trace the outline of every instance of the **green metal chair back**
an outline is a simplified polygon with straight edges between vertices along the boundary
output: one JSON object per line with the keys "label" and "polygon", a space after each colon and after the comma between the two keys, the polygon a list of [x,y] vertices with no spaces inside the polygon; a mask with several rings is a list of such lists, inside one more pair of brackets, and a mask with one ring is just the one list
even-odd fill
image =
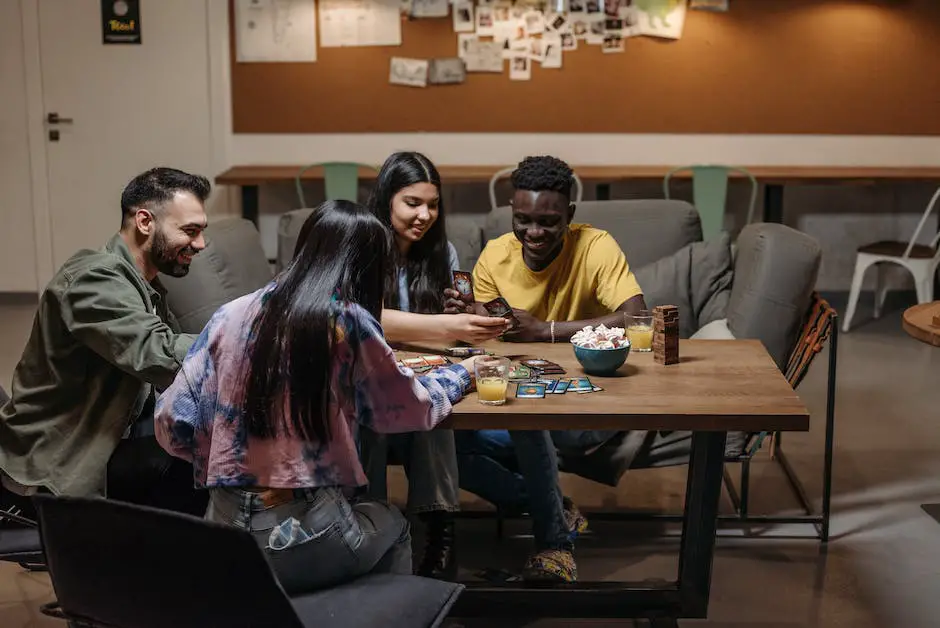
{"label": "green metal chair back", "polygon": [[703,238],[707,240],[718,235],[723,230],[729,175],[733,172],[741,174],[751,182],[751,192],[747,223],[752,221],[758,189],[758,184],[754,176],[742,168],[719,165],[694,165],[675,168],[665,175],[664,182],[664,194],[666,199],[670,199],[670,183],[673,176],[681,171],[691,171],[693,182],[693,203],[699,213],[702,226]]}
{"label": "green metal chair back", "polygon": [[378,172],[377,168],[371,165],[352,162],[323,162],[302,167],[295,178],[295,182],[300,208],[307,208],[302,185],[302,177],[305,172],[316,167],[322,167],[324,172],[324,179],[326,200],[345,200],[356,201],[358,196],[359,173],[361,168],[367,168]]}

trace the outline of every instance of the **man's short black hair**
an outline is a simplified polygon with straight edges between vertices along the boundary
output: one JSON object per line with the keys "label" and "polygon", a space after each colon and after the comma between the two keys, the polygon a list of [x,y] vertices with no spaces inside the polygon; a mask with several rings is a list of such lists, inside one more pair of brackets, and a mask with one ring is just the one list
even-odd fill
{"label": "man's short black hair", "polygon": [[210,194],[211,185],[206,177],[190,174],[177,169],[162,167],[157,167],[138,175],[128,183],[121,196],[122,222],[130,218],[133,214],[136,208],[144,207],[152,210],[157,206],[170,201],[177,192],[189,192],[204,203]]}
{"label": "man's short black hair", "polygon": [[561,194],[570,201],[573,182],[573,171],[565,162],[557,158],[549,156],[530,156],[521,161],[511,176],[512,185],[517,190],[525,190],[538,192],[545,191],[554,191]]}

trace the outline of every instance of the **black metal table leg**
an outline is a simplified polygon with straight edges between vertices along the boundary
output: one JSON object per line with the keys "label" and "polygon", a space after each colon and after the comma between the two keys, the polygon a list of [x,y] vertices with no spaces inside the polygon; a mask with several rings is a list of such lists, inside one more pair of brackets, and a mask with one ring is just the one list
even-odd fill
{"label": "black metal table leg", "polygon": [[259,187],[256,185],[241,185],[241,192],[242,217],[253,222],[258,227],[259,207]]}
{"label": "black metal table leg", "polygon": [[725,432],[693,432],[685,502],[684,518],[679,560],[678,586],[682,609],[681,617],[692,618],[705,618],[708,606],[719,502],[721,488],[726,436]]}
{"label": "black metal table leg", "polygon": [[765,192],[763,212],[763,222],[783,223],[783,211],[784,185],[777,183],[769,183],[765,185]]}

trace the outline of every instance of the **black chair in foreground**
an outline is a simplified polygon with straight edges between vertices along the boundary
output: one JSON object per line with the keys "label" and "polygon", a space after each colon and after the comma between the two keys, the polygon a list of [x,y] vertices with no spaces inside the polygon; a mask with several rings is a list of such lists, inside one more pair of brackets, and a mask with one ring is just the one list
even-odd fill
{"label": "black chair in foreground", "polygon": [[255,540],[243,530],[176,513],[102,499],[37,495],[34,499],[39,515],[41,534],[51,578],[58,600],[43,607],[43,613],[82,626],[116,628],[199,628],[215,626],[233,628],[373,627],[439,627],[465,586],[407,575],[372,575],[329,589],[288,599]]}

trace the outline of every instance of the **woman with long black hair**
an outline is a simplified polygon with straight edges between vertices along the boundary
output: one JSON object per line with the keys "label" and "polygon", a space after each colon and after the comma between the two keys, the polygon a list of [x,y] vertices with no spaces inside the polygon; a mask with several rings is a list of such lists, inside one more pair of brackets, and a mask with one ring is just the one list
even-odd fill
{"label": "woman with long black hair", "polygon": [[380,433],[432,430],[472,386],[472,359],[420,377],[399,366],[378,322],[383,308],[390,243],[388,229],[364,207],[347,201],[325,202],[309,217],[295,261],[265,288],[223,306],[212,318],[191,349],[175,381],[159,399],[155,415],[156,439],[172,454],[193,462],[196,485],[211,491],[207,518],[248,529],[262,546],[286,590],[297,593],[330,585],[370,572],[412,573],[408,521],[393,507],[374,501],[351,501],[350,493],[367,482],[356,448],[360,425]]}
{"label": "woman with long black hair", "polygon": [[[384,319],[394,319],[394,311],[426,315],[438,315],[444,311],[445,291],[452,286],[452,271],[459,269],[456,250],[447,239],[439,173],[428,157],[416,152],[399,152],[390,156],[382,166],[368,204],[370,209],[391,232],[393,240],[392,264],[384,286]],[[408,510],[416,515],[426,524],[426,545],[417,573],[429,577],[453,579],[457,570],[453,513],[459,509],[459,486],[454,436],[451,430],[401,434],[388,438],[365,429],[362,434],[362,458],[369,479],[370,495],[380,500],[387,497],[386,478],[387,452],[391,450],[404,466],[409,481]],[[488,328],[491,338],[505,330],[505,325]]]}

